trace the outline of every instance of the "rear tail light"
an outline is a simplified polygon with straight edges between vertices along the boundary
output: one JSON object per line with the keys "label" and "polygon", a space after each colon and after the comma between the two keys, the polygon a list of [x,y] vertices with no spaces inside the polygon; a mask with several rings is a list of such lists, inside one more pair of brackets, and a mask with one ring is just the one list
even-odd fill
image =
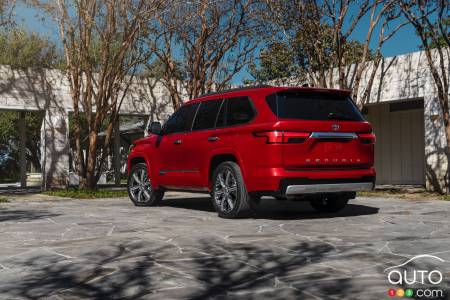
{"label": "rear tail light", "polygon": [[256,132],[255,131],[254,136],[259,137],[266,138],[266,143],[269,144],[277,144],[298,143],[302,143],[306,141],[310,135],[310,133],[302,132],[294,132],[272,131],[265,131],[263,132]]}
{"label": "rear tail light", "polygon": [[376,138],[375,134],[371,133],[365,133],[361,134],[358,134],[358,137],[361,143],[366,144],[375,144],[376,140]]}
{"label": "rear tail light", "polygon": [[284,132],[283,135],[283,143],[302,143],[306,141],[309,138],[310,134],[311,133],[299,132]]}

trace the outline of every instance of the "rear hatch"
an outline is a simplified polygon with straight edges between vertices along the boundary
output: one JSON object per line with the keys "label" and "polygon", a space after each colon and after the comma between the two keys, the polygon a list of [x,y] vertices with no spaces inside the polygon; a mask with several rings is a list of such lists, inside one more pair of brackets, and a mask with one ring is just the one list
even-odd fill
{"label": "rear hatch", "polygon": [[366,122],[347,92],[340,91],[320,90],[316,91],[296,89],[291,89],[278,92],[267,97],[267,103],[272,111],[278,118],[276,129],[282,144],[282,161],[285,169],[289,170],[338,169],[359,169],[368,168],[373,165],[373,156],[375,137],[372,133],[371,125]]}

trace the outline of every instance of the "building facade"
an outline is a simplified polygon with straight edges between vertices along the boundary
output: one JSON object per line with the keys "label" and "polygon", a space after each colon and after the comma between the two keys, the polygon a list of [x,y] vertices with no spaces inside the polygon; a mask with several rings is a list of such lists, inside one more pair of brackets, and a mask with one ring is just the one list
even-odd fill
{"label": "building facade", "polygon": [[[382,184],[425,186],[430,189],[446,189],[448,163],[444,152],[445,144],[444,127],[436,90],[424,53],[420,51],[383,59],[377,71],[368,102],[363,110],[368,120],[372,123],[377,136],[376,153],[377,183]],[[66,187],[69,183],[69,116],[72,110],[68,83],[63,73],[55,70],[45,70],[41,72],[30,72],[13,70],[3,65],[0,69],[0,110],[29,111],[39,111],[44,113],[41,131],[42,172],[43,176],[42,184],[44,188],[57,187]],[[120,111],[121,116],[146,116],[153,120],[165,119],[171,111],[170,99],[163,85],[150,79],[139,79],[133,85],[126,97]],[[365,90],[371,69],[369,62],[361,81],[359,91]],[[350,66],[348,79],[352,80],[352,69],[356,66]],[[26,175],[22,169],[22,182]]]}
{"label": "building facade", "polygon": [[[40,112],[43,116],[40,134],[41,172],[40,183],[44,189],[66,187],[77,179],[75,174],[70,172],[70,153],[69,118],[73,108],[70,93],[69,84],[64,73],[58,70],[45,70],[37,71],[13,70],[7,66],[0,66],[0,111],[15,111],[20,112],[19,127],[18,133],[20,142],[20,186],[25,187],[30,176],[27,172],[24,146],[27,138],[25,131],[25,112]],[[136,79],[130,88],[120,108],[120,119],[127,117],[140,116],[149,121],[165,119],[171,112],[172,108],[169,96],[162,84],[152,79]],[[115,135],[114,146],[115,158],[120,158],[119,135]],[[119,167],[117,161],[112,163]]]}

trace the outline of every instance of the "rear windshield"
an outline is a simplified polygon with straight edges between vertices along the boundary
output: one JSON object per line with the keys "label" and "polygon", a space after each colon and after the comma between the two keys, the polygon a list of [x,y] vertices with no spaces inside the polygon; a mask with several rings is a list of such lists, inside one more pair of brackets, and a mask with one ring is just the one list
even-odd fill
{"label": "rear windshield", "polygon": [[291,91],[283,91],[268,96],[266,100],[273,113],[280,119],[322,120],[362,121],[364,120],[362,115],[354,103],[349,96],[339,94],[323,93],[306,93],[302,91]]}

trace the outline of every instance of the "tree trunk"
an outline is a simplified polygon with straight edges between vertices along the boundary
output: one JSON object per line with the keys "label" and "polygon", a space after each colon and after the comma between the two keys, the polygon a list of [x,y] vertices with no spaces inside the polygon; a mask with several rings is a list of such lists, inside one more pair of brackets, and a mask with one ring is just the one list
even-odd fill
{"label": "tree trunk", "polygon": [[446,145],[444,149],[444,152],[446,156],[447,160],[447,177],[445,181],[445,191],[448,195],[449,191],[449,178],[448,178],[450,170],[450,116],[449,111],[447,106],[447,110],[444,113],[444,128],[446,141]]}
{"label": "tree trunk", "polygon": [[97,154],[97,148],[98,136],[97,132],[91,132],[89,136],[89,145],[87,154],[86,175],[86,187],[91,189],[95,188],[96,183],[96,175],[95,177]]}
{"label": "tree trunk", "polygon": [[[172,83],[170,79],[169,80],[165,80],[169,82],[169,83],[166,87],[168,88],[172,104],[172,105],[175,111],[176,110],[181,106],[182,102],[182,100],[178,92],[174,86],[172,86]],[[176,82],[173,84],[177,84]]]}

